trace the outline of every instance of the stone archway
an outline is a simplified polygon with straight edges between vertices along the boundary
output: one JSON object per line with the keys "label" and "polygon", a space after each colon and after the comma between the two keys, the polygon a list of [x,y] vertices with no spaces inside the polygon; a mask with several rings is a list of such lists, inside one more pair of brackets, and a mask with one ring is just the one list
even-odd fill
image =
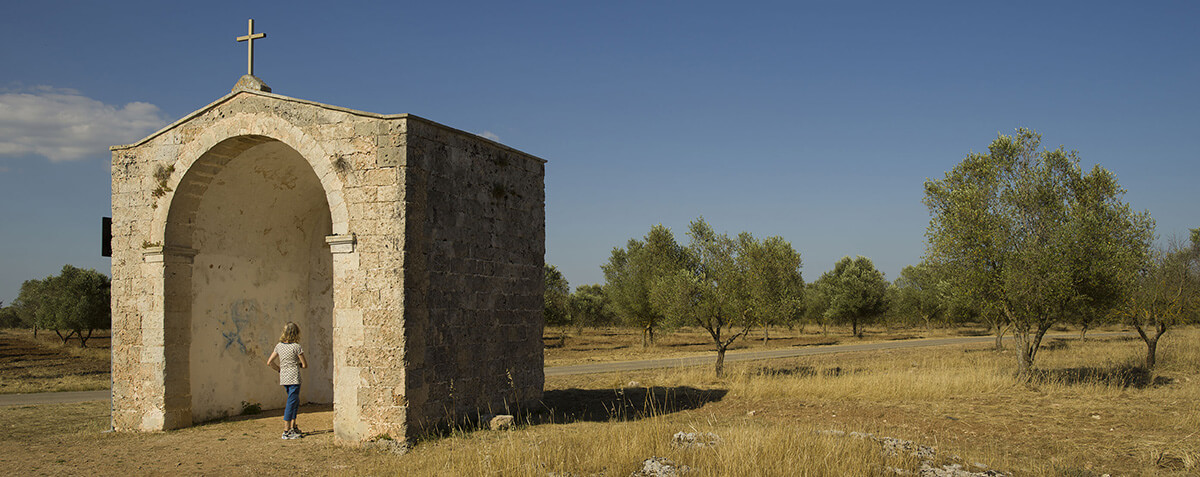
{"label": "stone archway", "polygon": [[236,87],[230,94],[134,144],[112,147],[113,429],[165,431],[240,410],[242,400],[275,407],[281,397],[273,374],[262,363],[284,321],[300,316],[310,358],[325,350],[323,338],[332,343],[329,369],[317,373],[332,386],[316,386],[311,369],[305,388],[310,401],[334,401],[334,436],[352,443],[383,436],[401,440],[460,416],[537,402],[542,393],[541,293],[544,247],[544,160],[464,132],[411,115],[380,115]]}
{"label": "stone archway", "polygon": [[165,365],[167,373],[186,378],[172,381],[181,405],[191,410],[182,419],[198,422],[240,413],[243,403],[257,403],[268,409],[282,407],[283,401],[274,372],[262,364],[273,348],[283,324],[291,320],[302,326],[302,340],[310,365],[302,391],[302,401],[333,403],[333,263],[324,238],[332,232],[331,211],[319,178],[303,156],[283,142],[264,136],[250,135],[225,139],[201,155],[182,175],[178,187],[189,194],[176,193],[169,205],[164,231],[164,249],[191,260],[178,260],[164,276],[165,306],[164,341],[168,349],[188,352],[167,353]]}

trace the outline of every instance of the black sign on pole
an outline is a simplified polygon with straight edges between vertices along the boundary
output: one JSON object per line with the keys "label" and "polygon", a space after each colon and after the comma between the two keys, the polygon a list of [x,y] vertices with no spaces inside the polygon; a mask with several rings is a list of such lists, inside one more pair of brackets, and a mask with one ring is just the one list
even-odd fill
{"label": "black sign on pole", "polygon": [[112,221],[111,217],[102,217],[102,240],[101,251],[103,257],[112,257],[112,252],[111,246],[112,234],[111,229]]}

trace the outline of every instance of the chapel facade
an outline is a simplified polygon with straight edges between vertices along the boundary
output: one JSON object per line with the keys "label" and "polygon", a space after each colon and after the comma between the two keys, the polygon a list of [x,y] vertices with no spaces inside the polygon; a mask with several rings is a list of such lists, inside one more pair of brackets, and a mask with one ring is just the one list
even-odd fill
{"label": "chapel facade", "polygon": [[544,244],[544,160],[498,143],[409,114],[379,115],[274,94],[249,74],[229,94],[136,143],[112,148],[112,425],[117,430],[167,430],[237,414],[256,403],[265,409],[284,407],[276,373],[264,364],[286,322],[297,322],[310,366],[303,377],[302,402],[333,403],[335,436],[344,441],[408,438],[428,427],[477,414],[502,413],[540,400],[543,387],[542,303]]}

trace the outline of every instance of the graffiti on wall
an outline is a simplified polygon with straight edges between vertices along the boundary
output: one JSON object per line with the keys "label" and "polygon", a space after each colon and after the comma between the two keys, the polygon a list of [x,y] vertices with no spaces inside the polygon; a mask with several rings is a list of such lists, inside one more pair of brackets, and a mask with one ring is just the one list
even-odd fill
{"label": "graffiti on wall", "polygon": [[222,321],[223,326],[231,329],[221,332],[224,339],[224,348],[227,352],[235,349],[243,354],[247,353],[247,339],[243,339],[243,335],[248,329],[250,324],[256,318],[262,316],[257,300],[253,299],[240,299],[235,301],[230,305],[229,322]]}

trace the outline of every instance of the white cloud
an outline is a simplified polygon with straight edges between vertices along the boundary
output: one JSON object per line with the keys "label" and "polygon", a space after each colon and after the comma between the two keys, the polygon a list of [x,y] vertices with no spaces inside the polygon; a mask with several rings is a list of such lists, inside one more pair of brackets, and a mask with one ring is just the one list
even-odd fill
{"label": "white cloud", "polygon": [[484,130],[480,135],[480,136],[490,140],[498,142],[500,141],[500,137],[496,134],[490,131]]}
{"label": "white cloud", "polygon": [[143,102],[133,102],[120,107],[109,105],[85,96],[76,90],[41,86],[22,92],[0,92],[0,156],[40,155],[54,162],[77,160],[87,157],[108,157],[108,146],[133,142],[166,124],[157,106]]}

